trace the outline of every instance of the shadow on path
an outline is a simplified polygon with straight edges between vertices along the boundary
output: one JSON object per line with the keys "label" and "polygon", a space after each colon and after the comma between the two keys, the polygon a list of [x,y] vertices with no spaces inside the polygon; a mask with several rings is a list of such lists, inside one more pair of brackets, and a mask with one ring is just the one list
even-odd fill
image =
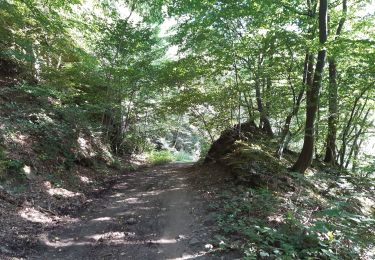
{"label": "shadow on path", "polygon": [[[197,240],[195,234],[205,232],[201,214],[205,215],[201,206],[203,202],[198,194],[187,185],[187,178],[192,170],[192,164],[170,164],[163,166],[159,166],[132,173],[125,176],[122,181],[115,185],[110,193],[96,200],[76,219],[40,236],[41,245],[33,256],[27,259],[178,259],[206,259],[204,248],[204,240],[201,235]],[[216,259],[212,255],[209,259]],[[205,237],[211,234],[204,233]]]}

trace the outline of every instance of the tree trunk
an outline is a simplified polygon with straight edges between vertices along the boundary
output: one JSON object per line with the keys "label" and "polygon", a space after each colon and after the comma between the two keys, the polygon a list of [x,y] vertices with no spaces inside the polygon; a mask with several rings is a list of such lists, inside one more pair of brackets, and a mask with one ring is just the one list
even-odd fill
{"label": "tree trunk", "polygon": [[336,164],[336,138],[337,130],[338,110],[337,112],[338,106],[338,88],[336,80],[337,76],[337,72],[335,60],[334,58],[329,58],[329,90],[328,88],[329,96],[329,107],[328,128],[328,132],[326,142],[326,149],[324,161],[331,164]]}
{"label": "tree trunk", "polygon": [[261,95],[259,78],[260,68],[262,62],[262,58],[260,57],[259,56],[258,63],[258,75],[256,75],[255,83],[256,97],[258,111],[260,114],[260,118],[261,124],[264,126],[260,126],[260,128],[262,127],[268,136],[273,137],[273,133],[271,125],[268,118],[265,109],[264,111],[263,103]]}
{"label": "tree trunk", "polygon": [[365,102],[363,105],[359,104],[361,99],[364,95],[368,89],[366,88],[355,98],[353,106],[349,117],[346,121],[346,125],[343,129],[341,135],[341,145],[339,153],[339,162],[340,168],[344,167],[344,163],[345,159],[347,145],[348,139],[351,133],[352,125],[353,121],[358,117],[358,114],[361,115],[367,103],[368,98],[366,98]]}
{"label": "tree trunk", "polygon": [[[354,127],[355,134],[354,134],[352,143],[347,159],[345,165],[345,169],[347,169],[351,161],[352,161],[353,168],[355,169],[357,165],[355,161],[358,156],[359,152],[360,144],[358,144],[358,140],[364,131],[366,120],[371,110],[372,109],[368,109],[358,126],[359,128],[357,131],[357,126]],[[366,105],[367,101],[366,101],[360,114],[358,117],[362,117],[361,116]],[[354,151],[354,157],[352,160],[353,153]],[[350,142],[349,139],[348,142]],[[362,142],[363,141],[359,142],[362,143]]]}
{"label": "tree trunk", "polygon": [[[326,149],[324,161],[327,163],[334,165],[337,164],[336,157],[337,157],[336,152],[336,137],[337,133],[338,113],[338,96],[337,73],[337,67],[336,62],[334,57],[331,57],[328,59],[329,63],[329,90],[328,88],[329,96],[329,107],[328,130],[326,142]],[[335,40],[341,33],[344,24],[346,20],[347,8],[347,0],[343,0],[342,7],[342,16],[339,22],[335,37]]]}
{"label": "tree trunk", "polygon": [[[317,62],[312,86],[307,88],[306,99],[306,114],[305,131],[304,142],[303,147],[298,159],[291,169],[293,171],[304,173],[307,168],[311,165],[313,155],[314,145],[314,124],[318,106],[320,87],[321,89],[322,76],[325,64],[326,54],[326,50],[323,45],[318,53]],[[320,0],[319,13],[319,36],[320,44],[325,44],[327,40],[327,26],[328,4],[328,0]]]}
{"label": "tree trunk", "polygon": [[291,122],[293,117],[297,115],[299,110],[301,101],[304,93],[305,91],[306,85],[311,85],[312,80],[313,76],[314,64],[313,65],[314,59],[314,55],[310,54],[307,53],[305,57],[304,66],[303,78],[302,83],[302,88],[301,88],[291,112],[286,118],[281,135],[280,142],[277,152],[278,157],[282,159],[284,149],[286,148],[291,138],[290,127]]}
{"label": "tree trunk", "polygon": [[268,135],[271,137],[273,137],[273,133],[271,125],[267,116],[264,110],[262,101],[260,89],[259,82],[257,82],[255,88],[256,86],[256,97],[258,110],[260,114],[260,118],[263,125],[263,127],[262,127],[267,134]]}

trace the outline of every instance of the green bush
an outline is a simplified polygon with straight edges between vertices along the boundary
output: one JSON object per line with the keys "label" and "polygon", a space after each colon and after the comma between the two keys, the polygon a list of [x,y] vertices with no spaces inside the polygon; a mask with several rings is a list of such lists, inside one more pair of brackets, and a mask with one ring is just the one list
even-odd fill
{"label": "green bush", "polygon": [[193,160],[191,155],[188,153],[182,150],[174,154],[175,161],[182,162],[191,162]]}
{"label": "green bush", "polygon": [[11,179],[24,180],[26,177],[24,170],[23,171],[24,164],[22,161],[16,160],[1,160],[0,158],[0,180]]}
{"label": "green bush", "polygon": [[5,164],[6,162],[5,157],[5,153],[2,147],[0,145],[0,179],[2,179],[4,177],[5,173]]}
{"label": "green bush", "polygon": [[[331,205],[312,214],[307,214],[307,208],[298,207],[292,204],[285,204],[284,200],[275,193],[264,189],[253,189],[249,188],[241,193],[237,190],[233,193],[223,194],[225,200],[216,205],[219,212],[217,220],[224,234],[229,238],[232,234],[236,238],[240,235],[243,239],[239,245],[232,241],[228,241],[227,247],[236,248],[243,251],[247,259],[363,259],[365,253],[373,249],[374,234],[373,227],[375,222],[373,218],[362,215],[351,208],[353,203],[343,202],[338,203],[334,201]],[[316,203],[304,196],[303,203],[305,207],[312,206]],[[305,216],[310,216],[307,223]]]}
{"label": "green bush", "polygon": [[204,160],[206,157],[209,150],[211,146],[211,142],[203,142],[201,145],[200,160]]}
{"label": "green bush", "polygon": [[153,151],[149,153],[147,157],[149,162],[152,164],[157,165],[165,164],[173,161],[174,159],[173,155],[170,151],[164,150],[162,151]]}
{"label": "green bush", "polygon": [[110,167],[116,170],[120,170],[122,169],[122,165],[120,161],[118,159],[114,159],[110,164],[109,167]]}

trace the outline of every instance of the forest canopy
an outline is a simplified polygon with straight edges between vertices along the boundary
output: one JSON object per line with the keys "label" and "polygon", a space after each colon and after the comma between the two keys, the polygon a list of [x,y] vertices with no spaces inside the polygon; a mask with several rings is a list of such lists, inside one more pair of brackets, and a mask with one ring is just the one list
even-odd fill
{"label": "forest canopy", "polygon": [[[119,169],[122,162],[134,156],[145,155],[149,163],[160,164],[176,161],[195,161],[223,165],[241,182],[242,174],[247,178],[246,186],[250,191],[241,191],[232,196],[222,210],[230,212],[219,220],[232,233],[239,232],[252,243],[243,245],[251,256],[264,254],[327,259],[357,259],[352,257],[374,255],[373,240],[374,206],[370,203],[366,212],[346,207],[348,202],[352,207],[357,194],[364,202],[373,201],[375,170],[375,0],[365,0],[105,0],[0,0],[0,200],[3,189],[26,190],[30,172],[43,176],[44,180],[69,178],[83,169]],[[288,230],[269,228],[260,215],[248,217],[249,207],[258,210],[265,200],[265,207],[288,199],[284,188],[296,193],[305,191],[306,205],[296,199],[295,208],[282,208],[286,225],[303,235],[290,234]],[[253,234],[261,234],[270,239],[265,242]],[[286,247],[275,245],[278,238]],[[250,192],[253,200],[245,205]],[[343,191],[347,183],[351,190]]]}
{"label": "forest canopy", "polygon": [[304,172],[314,157],[339,166],[359,170],[372,164],[374,107],[374,3],[370,1],[317,1],[313,0],[277,1],[61,1],[1,1],[1,50],[0,55],[2,72],[9,75],[18,74],[26,83],[43,85],[43,91],[53,92],[65,104],[76,104],[111,142],[112,150],[129,152],[143,151],[149,142],[162,137],[159,130],[177,132],[169,125],[179,125],[189,133],[194,128],[201,147],[205,147],[225,129],[235,124],[253,122],[271,137],[279,139],[278,155],[282,157],[284,149],[289,148],[302,154],[292,169]]}

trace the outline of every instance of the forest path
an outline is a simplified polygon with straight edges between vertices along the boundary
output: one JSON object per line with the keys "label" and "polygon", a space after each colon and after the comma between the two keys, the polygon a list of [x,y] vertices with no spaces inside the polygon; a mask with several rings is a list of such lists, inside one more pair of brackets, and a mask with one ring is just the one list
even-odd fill
{"label": "forest path", "polygon": [[43,245],[29,259],[153,259],[230,259],[225,257],[218,257],[206,254],[205,246],[212,237],[213,230],[210,226],[213,220],[208,218],[206,201],[189,183],[188,178],[193,174],[194,168],[192,164],[175,164],[157,166],[125,175],[112,189],[109,193],[100,198],[94,200],[87,209],[82,210],[81,215],[72,222],[63,224],[40,236],[40,240]]}

